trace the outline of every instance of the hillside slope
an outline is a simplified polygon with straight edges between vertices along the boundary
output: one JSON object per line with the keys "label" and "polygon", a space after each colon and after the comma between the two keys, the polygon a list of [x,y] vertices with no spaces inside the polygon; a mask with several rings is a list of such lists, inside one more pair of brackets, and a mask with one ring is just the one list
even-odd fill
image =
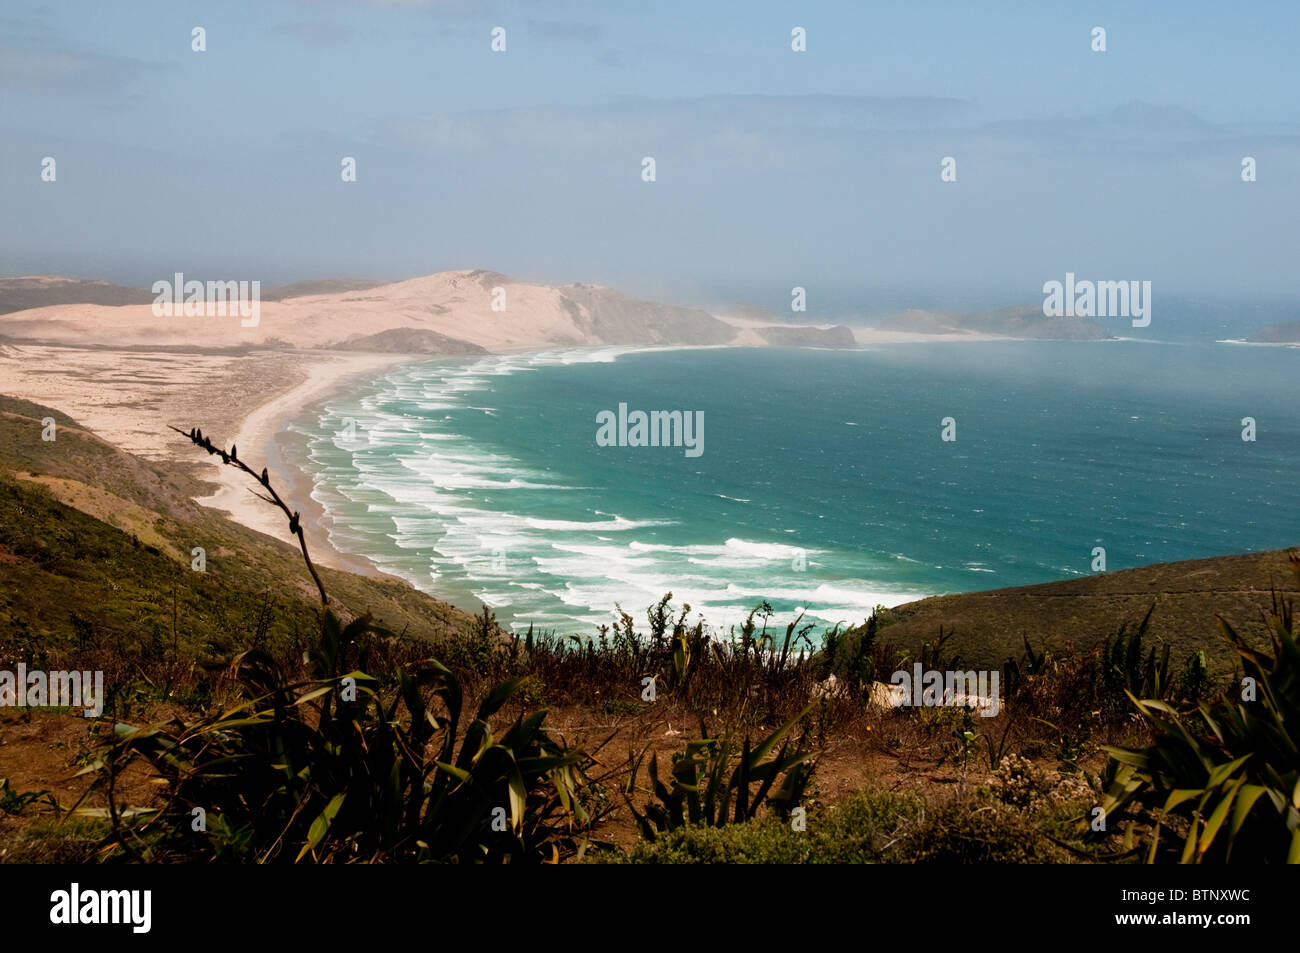
{"label": "hillside slope", "polygon": [[146,289],[126,287],[105,281],[74,279],[61,276],[24,276],[0,279],[0,315],[31,309],[71,304],[92,304],[110,306],[149,304],[155,297]]}
{"label": "hillside slope", "polygon": [[[6,656],[31,646],[48,653],[93,639],[131,646],[173,642],[198,658],[224,655],[257,642],[293,644],[316,630],[319,599],[297,548],[244,527],[190,500],[204,488],[178,468],[146,461],[118,450],[58,412],[23,401],[0,396],[0,628],[5,632],[0,649]],[[320,569],[334,606],[346,617],[370,612],[387,628],[414,636],[436,637],[468,631],[471,617],[396,580]],[[58,424],[54,442],[43,441],[41,419],[52,416]],[[192,570],[193,548],[205,549],[206,572]]]}
{"label": "hillside slope", "polygon": [[1234,666],[1235,659],[1217,634],[1216,614],[1264,644],[1260,613],[1271,605],[1274,592],[1293,599],[1298,595],[1284,550],[1153,565],[1040,585],[934,597],[898,606],[890,612],[898,621],[883,630],[882,639],[908,646],[936,638],[940,627],[956,629],[946,647],[974,665],[997,668],[1006,657],[1020,658],[1026,637],[1037,652],[1045,648],[1060,651],[1072,642],[1076,650],[1087,650],[1126,624],[1131,633],[1154,605],[1146,645],[1162,642],[1171,645],[1171,664],[1181,665],[1188,655],[1203,649],[1219,668]]}

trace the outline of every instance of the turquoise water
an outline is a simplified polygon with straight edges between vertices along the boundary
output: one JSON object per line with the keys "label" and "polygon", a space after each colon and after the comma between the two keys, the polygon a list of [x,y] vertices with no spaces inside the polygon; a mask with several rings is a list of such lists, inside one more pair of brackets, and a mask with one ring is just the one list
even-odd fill
{"label": "turquoise water", "polygon": [[[493,606],[503,621],[584,632],[612,619],[616,602],[636,617],[668,590],[717,626],[734,623],[765,598],[783,619],[801,609],[818,622],[859,621],[875,606],[933,594],[1045,582],[1091,573],[1094,547],[1104,547],[1108,569],[1300,544],[1300,495],[1293,477],[1300,444],[1295,398],[1300,349],[1205,344],[1000,342],[891,345],[860,351],[701,349],[571,351],[408,365],[355,388],[298,424],[333,543],[452,601],[468,594]],[[597,446],[597,413],[631,409],[704,411],[703,454],[690,458],[683,447]],[[1257,441],[1241,440],[1243,417],[1257,420]],[[955,418],[956,441],[940,440],[944,417]]]}

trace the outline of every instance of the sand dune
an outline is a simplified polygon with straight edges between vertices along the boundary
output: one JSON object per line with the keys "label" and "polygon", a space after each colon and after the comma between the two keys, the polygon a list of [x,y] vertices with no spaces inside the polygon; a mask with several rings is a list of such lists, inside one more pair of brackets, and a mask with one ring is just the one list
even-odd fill
{"label": "sand dune", "polygon": [[517,281],[490,271],[453,271],[370,288],[260,302],[257,326],[244,327],[239,316],[157,316],[152,305],[59,304],[0,315],[0,334],[13,338],[81,345],[223,348],[274,345],[323,349],[354,339],[400,328],[425,330],[494,351],[547,347],[616,344],[725,344],[735,337],[735,330],[702,310],[640,300],[600,286],[580,285],[554,287]]}

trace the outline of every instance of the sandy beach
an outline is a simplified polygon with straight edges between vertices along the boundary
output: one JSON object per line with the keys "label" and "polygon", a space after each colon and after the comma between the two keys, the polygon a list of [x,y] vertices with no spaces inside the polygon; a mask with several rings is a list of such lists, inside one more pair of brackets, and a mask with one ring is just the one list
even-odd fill
{"label": "sandy beach", "polygon": [[[247,461],[262,460],[270,473],[280,481],[279,491],[289,504],[299,510],[314,560],[325,566],[374,575],[380,571],[365,557],[342,553],[331,545],[322,522],[325,513],[311,496],[312,480],[284,458],[280,442],[289,423],[313,405],[333,395],[351,381],[417,358],[388,354],[353,354],[344,356],[323,354],[299,364],[300,382],[278,392],[238,421],[233,435],[223,443],[242,447],[241,457]],[[214,463],[212,480],[218,487],[212,495],[195,500],[200,504],[220,510],[245,526],[273,536],[285,535],[284,515],[254,494],[250,479],[238,469]]]}
{"label": "sandy beach", "polygon": [[267,466],[286,499],[301,510],[314,560],[324,565],[356,572],[379,573],[369,560],[336,552],[320,526],[321,510],[310,497],[310,479],[283,459],[276,440],[293,418],[354,380],[421,356],[284,350],[200,353],[9,343],[0,346],[0,392],[61,410],[115,445],[141,457],[178,463],[215,488],[198,503],[226,512],[237,522],[277,538],[286,538],[283,514],[253,494],[254,483],[244,474],[208,457],[167,427],[199,427],[218,444],[239,446],[241,457],[254,467]]}

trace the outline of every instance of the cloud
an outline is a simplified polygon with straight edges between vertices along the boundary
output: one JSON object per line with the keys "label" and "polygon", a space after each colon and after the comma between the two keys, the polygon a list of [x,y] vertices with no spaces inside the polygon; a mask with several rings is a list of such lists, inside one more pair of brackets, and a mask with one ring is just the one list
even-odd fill
{"label": "cloud", "polygon": [[40,94],[88,93],[122,90],[150,67],[140,61],[119,57],[80,54],[57,50],[0,46],[0,89]]}
{"label": "cloud", "polygon": [[283,22],[272,28],[270,32],[312,45],[323,46],[336,46],[345,43],[355,35],[354,31],[340,24],[321,20],[310,20],[306,21]]}
{"label": "cloud", "polygon": [[12,41],[22,37],[24,42],[46,42],[53,38],[57,37],[58,33],[53,16],[47,8],[39,11],[30,11],[27,15],[16,16],[8,15],[0,17],[0,34],[7,37]]}
{"label": "cloud", "polygon": [[654,100],[636,99],[589,107],[549,106],[463,113],[442,113],[396,121],[390,128],[402,140],[438,151],[464,152],[501,148],[564,152],[605,153],[678,144],[706,152],[714,148],[735,156],[740,143],[747,149],[800,149],[811,141],[855,136],[869,130],[894,130],[952,125],[973,113],[973,104],[965,100],[927,97],[873,97],[728,95],[688,99]]}
{"label": "cloud", "polygon": [[342,5],[346,4],[366,6],[399,7],[431,7],[436,6],[447,7],[464,6],[469,0],[301,0],[305,5],[319,5],[323,3],[329,3],[335,5]]}
{"label": "cloud", "polygon": [[530,36],[557,43],[580,45],[588,45],[598,42],[603,34],[601,28],[593,24],[563,21],[547,21],[529,20],[526,26],[526,33]]}

